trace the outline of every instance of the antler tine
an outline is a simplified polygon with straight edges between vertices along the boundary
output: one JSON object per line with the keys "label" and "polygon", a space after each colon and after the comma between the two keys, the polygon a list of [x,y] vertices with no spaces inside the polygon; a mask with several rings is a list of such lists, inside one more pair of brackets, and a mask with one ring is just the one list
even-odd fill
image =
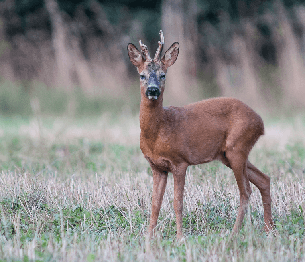
{"label": "antler tine", "polygon": [[149,53],[147,46],[140,41],[142,40],[139,40],[139,43],[141,48],[142,54],[143,54],[146,61],[152,61],[152,60]]}
{"label": "antler tine", "polygon": [[159,46],[155,54],[154,61],[155,62],[157,62],[160,58],[161,53],[163,48],[164,42],[164,37],[163,32],[161,29],[159,33],[160,35],[160,40],[162,41],[158,41]]}

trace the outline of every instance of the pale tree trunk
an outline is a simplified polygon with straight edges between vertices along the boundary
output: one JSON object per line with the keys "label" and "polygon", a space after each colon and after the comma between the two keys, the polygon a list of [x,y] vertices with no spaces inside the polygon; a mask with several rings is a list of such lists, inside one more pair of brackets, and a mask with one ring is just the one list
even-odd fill
{"label": "pale tree trunk", "polygon": [[103,34],[103,38],[95,36],[91,37],[90,42],[87,43],[87,51],[89,55],[89,59],[91,64],[91,69],[90,73],[94,76],[96,88],[93,93],[114,98],[122,97],[127,100],[131,97],[129,88],[132,84],[128,77],[127,62],[126,51],[125,43],[129,42],[122,38],[122,33],[118,27],[112,25],[109,21],[105,12],[97,1],[93,0],[90,5],[90,9],[98,19],[97,25]]}
{"label": "pale tree trunk", "polygon": [[[75,73],[77,77],[78,83],[84,91],[90,94],[94,94],[94,82],[92,76],[91,71],[81,49],[79,45],[79,39],[76,37],[71,35],[69,31],[65,25],[63,20],[56,0],[46,0],[45,3],[50,16],[53,28],[53,43],[57,68],[57,74],[59,77],[58,85],[64,85],[66,89],[71,90],[73,85],[72,73]],[[69,49],[68,47],[69,43],[70,45]]]}
{"label": "pale tree trunk", "polygon": [[[279,19],[280,23],[281,30],[280,37],[282,38],[283,46],[280,55],[280,67],[282,80],[283,90],[283,100],[284,104],[288,105],[305,106],[305,82],[304,71],[305,73],[304,61],[301,53],[301,49],[293,32],[293,30],[284,8],[281,4],[278,4]],[[303,26],[305,26],[304,9],[302,9],[298,14]]]}
{"label": "pale tree trunk", "polygon": [[222,61],[219,55],[216,50],[212,50],[210,51],[210,55],[212,58],[212,62],[214,66],[216,74],[216,82],[220,90],[222,96],[227,97],[231,96],[235,93],[233,93],[233,88],[230,81],[229,69],[227,65]]}
{"label": "pale tree trunk", "polygon": [[230,65],[226,64],[221,57],[221,53],[211,46],[209,53],[215,70],[216,76],[216,81],[219,88],[222,96],[229,97],[235,97],[241,100],[250,105],[256,107],[262,104],[259,89],[260,89],[257,75],[254,64],[254,54],[251,46],[246,39],[247,38],[235,34],[233,37],[231,45],[232,45],[232,50],[234,50],[234,54],[236,62],[236,65]]}
{"label": "pale tree trunk", "polygon": [[73,56],[74,68],[78,77],[78,81],[80,85],[85,92],[89,94],[94,94],[94,84],[92,78],[91,72],[86,60],[85,59],[83,55],[83,53],[79,45],[79,43],[78,39],[74,37],[74,38],[71,39],[72,48],[73,52]]}
{"label": "pale tree trunk", "polygon": [[250,44],[244,39],[246,38],[236,35],[233,38],[234,49],[237,50],[237,55],[239,63],[240,68],[241,80],[241,86],[239,86],[239,91],[237,97],[245,102],[250,105],[256,107],[261,105],[261,100],[259,91],[260,87],[259,86],[259,82],[257,81],[258,77],[255,70],[254,61],[254,56],[253,51]]}
{"label": "pale tree trunk", "polygon": [[72,90],[72,81],[71,77],[72,65],[72,60],[68,50],[66,46],[67,39],[66,38],[67,33],[68,33],[63,20],[56,0],[45,0],[46,8],[49,14],[52,26],[52,36],[53,44],[55,55],[56,66],[58,79],[55,80],[55,84],[58,88],[58,86],[63,86],[67,90]]}
{"label": "pale tree trunk", "polygon": [[189,13],[184,10],[184,0],[164,0],[162,6],[162,30],[164,31],[165,41],[165,51],[174,42],[179,42],[180,46],[178,59],[172,67],[168,71],[166,84],[167,92],[165,92],[165,101],[167,101],[174,105],[180,105],[185,104],[193,100],[198,99],[197,91],[198,92],[196,80],[197,63],[196,58],[197,30],[195,24],[190,21],[189,17],[195,17],[193,10],[196,6],[195,1],[191,1],[187,3],[193,8],[189,12]]}

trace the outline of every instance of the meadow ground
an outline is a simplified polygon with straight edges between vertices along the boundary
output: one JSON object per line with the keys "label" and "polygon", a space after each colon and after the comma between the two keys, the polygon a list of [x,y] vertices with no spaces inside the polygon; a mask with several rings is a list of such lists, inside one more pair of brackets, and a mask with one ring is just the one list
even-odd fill
{"label": "meadow ground", "polygon": [[184,239],[179,242],[175,240],[175,217],[173,207],[173,180],[170,174],[163,202],[155,238],[150,241],[145,239],[145,232],[148,225],[151,202],[152,180],[151,171],[139,148],[139,125],[137,116],[125,112],[114,118],[108,114],[103,114],[99,117],[78,119],[63,117],[36,117],[31,118],[11,117],[1,117],[0,122],[0,161],[1,165],[0,182],[0,261],[210,261],[305,261],[304,223],[305,219],[305,116],[290,117],[283,120],[265,120],[266,134],[260,139],[250,155],[250,160],[259,168],[271,177],[272,210],[278,233],[277,237],[263,233],[263,214],[262,203],[258,190],[252,185],[253,192],[248,212],[242,229],[236,238],[230,239],[230,233],[234,224],[239,203],[238,189],[231,170],[217,162],[188,168],[185,190],[183,217]]}

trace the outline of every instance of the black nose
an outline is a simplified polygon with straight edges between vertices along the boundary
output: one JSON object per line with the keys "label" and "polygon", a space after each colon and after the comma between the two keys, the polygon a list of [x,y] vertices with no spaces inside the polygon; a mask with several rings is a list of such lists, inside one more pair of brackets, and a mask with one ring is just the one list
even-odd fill
{"label": "black nose", "polygon": [[154,86],[148,86],[147,90],[146,91],[146,96],[154,96],[152,97],[157,96],[157,98],[160,94],[160,89],[158,87]]}

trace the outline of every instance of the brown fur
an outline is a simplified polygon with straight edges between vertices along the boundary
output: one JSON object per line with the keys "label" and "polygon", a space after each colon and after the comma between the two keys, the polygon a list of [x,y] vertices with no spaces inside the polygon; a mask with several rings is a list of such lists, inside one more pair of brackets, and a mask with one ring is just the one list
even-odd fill
{"label": "brown fur", "polygon": [[183,198],[186,170],[189,165],[195,165],[216,160],[222,161],[227,166],[233,170],[240,192],[240,205],[237,218],[232,232],[237,233],[242,224],[251,192],[250,182],[257,186],[263,198],[265,230],[269,232],[274,227],[271,214],[270,178],[260,171],[248,161],[249,152],[260,136],[264,134],[264,126],[261,117],[245,104],[235,98],[216,98],[205,100],[182,107],[163,107],[163,96],[165,81],[160,79],[160,86],[161,93],[157,100],[148,99],[146,95],[148,77],[153,72],[159,76],[166,73],[167,69],[176,61],[179,52],[178,43],[174,43],[159,61],[145,61],[145,55],[140,53],[133,44],[128,44],[128,53],[131,61],[137,68],[140,74],[147,78],[140,81],[141,92],[140,121],[141,134],[140,139],[140,146],[153,171],[153,185],[152,210],[148,232],[151,237],[156,226],[166,184],[168,172],[173,173],[174,181],[174,207],[176,215],[177,229],[177,237],[182,238],[182,218]]}

